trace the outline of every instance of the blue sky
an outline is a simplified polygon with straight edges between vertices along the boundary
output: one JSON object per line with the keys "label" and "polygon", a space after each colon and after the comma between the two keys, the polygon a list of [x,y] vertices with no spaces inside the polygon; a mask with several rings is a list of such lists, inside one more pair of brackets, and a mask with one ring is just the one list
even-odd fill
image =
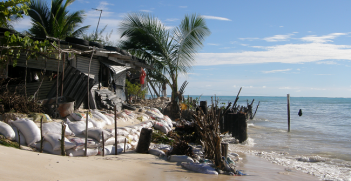
{"label": "blue sky", "polygon": [[[100,12],[92,10],[93,7],[103,10],[99,28],[101,28],[108,23],[108,31],[113,30],[112,38],[118,40],[119,36],[117,28],[126,13],[135,12],[145,12],[150,13],[157,17],[169,28],[177,26],[185,14],[191,14],[196,13],[201,15],[205,18],[211,33],[204,43],[204,47],[200,50],[193,68],[187,75],[182,75],[179,80],[180,85],[185,79],[189,82],[184,94],[197,95],[236,95],[240,87],[244,87],[240,95],[253,96],[285,96],[289,94],[294,97],[351,97],[351,83],[349,79],[351,62],[351,1],[333,0],[335,1],[319,0],[270,1],[254,0],[241,1],[237,0],[202,1],[198,0],[186,1],[182,0],[174,1],[145,1],[141,0],[131,1],[105,1],[77,0],[68,8],[73,11],[82,10],[86,11],[85,25],[91,25],[90,31],[95,30]],[[30,28],[30,21],[26,18],[15,26],[17,30],[24,30]]]}

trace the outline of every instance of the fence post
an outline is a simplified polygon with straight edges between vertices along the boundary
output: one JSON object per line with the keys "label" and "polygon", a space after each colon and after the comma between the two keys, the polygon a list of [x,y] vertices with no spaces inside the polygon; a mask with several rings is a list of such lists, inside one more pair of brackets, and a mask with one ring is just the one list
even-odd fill
{"label": "fence post", "polygon": [[288,132],[290,132],[290,94],[287,94],[287,107],[288,121]]}

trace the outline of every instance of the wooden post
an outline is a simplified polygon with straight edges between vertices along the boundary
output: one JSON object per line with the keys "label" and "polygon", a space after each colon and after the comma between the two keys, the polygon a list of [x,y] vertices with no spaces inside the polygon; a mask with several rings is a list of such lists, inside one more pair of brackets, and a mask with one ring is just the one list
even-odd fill
{"label": "wooden post", "polygon": [[18,142],[19,145],[19,149],[21,149],[20,140],[20,133],[19,129],[17,129],[18,135],[18,140],[19,144]]}
{"label": "wooden post", "polygon": [[62,121],[62,130],[61,141],[60,139],[61,143],[61,154],[62,156],[66,156],[65,151],[65,142],[64,144],[65,138],[65,132],[66,126]]}
{"label": "wooden post", "polygon": [[232,109],[234,109],[239,98],[239,95],[242,89],[242,86],[239,90],[239,91],[236,98],[232,107]]}
{"label": "wooden post", "polygon": [[288,132],[290,132],[290,94],[287,94],[287,107],[288,121]]}
{"label": "wooden post", "polygon": [[125,154],[126,146],[126,139],[125,137],[124,148],[124,152]]}
{"label": "wooden post", "polygon": [[41,139],[40,144],[41,142],[40,147],[40,152],[43,153],[43,133],[42,129],[43,125],[42,127],[43,123],[43,115],[41,118],[40,125]]}
{"label": "wooden post", "polygon": [[260,102],[261,101],[259,101],[254,114],[252,117],[253,120],[257,112]]}
{"label": "wooden post", "polygon": [[[85,138],[85,156],[89,156],[87,155],[87,151],[88,147],[87,149],[88,143],[88,115],[89,111],[87,111],[86,116],[86,123]],[[88,78],[89,80],[89,77]]]}
{"label": "wooden post", "polygon": [[207,105],[207,101],[200,101],[200,106],[204,113],[206,115],[208,111]]}
{"label": "wooden post", "polygon": [[115,109],[117,109],[115,104],[114,108],[115,120],[115,155],[117,155],[117,110]]}
{"label": "wooden post", "polygon": [[104,132],[102,132],[102,157],[104,157],[104,150],[105,146],[104,141],[105,143],[104,136]]}
{"label": "wooden post", "polygon": [[226,143],[221,143],[222,155],[222,157],[223,155],[226,159],[228,155],[228,145],[230,144]]}

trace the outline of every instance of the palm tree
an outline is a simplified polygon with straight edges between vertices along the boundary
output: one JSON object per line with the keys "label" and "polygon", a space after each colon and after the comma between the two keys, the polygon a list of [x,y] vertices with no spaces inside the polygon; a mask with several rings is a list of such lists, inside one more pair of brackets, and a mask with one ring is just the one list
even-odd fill
{"label": "palm tree", "polygon": [[37,37],[45,38],[47,36],[55,37],[58,38],[63,39],[68,36],[78,37],[86,30],[90,27],[90,25],[81,27],[79,27],[83,20],[83,16],[84,12],[83,10],[70,13],[68,12],[67,7],[72,4],[75,0],[66,0],[66,3],[62,0],[52,0],[50,8],[45,0],[31,0],[30,9],[28,13],[31,18],[32,22],[32,26],[29,30],[29,32]]}
{"label": "palm tree", "polygon": [[172,88],[172,101],[175,101],[178,88],[177,80],[179,74],[188,72],[194,62],[194,56],[197,52],[198,48],[202,47],[202,43],[204,40],[210,33],[205,21],[201,16],[194,14],[190,16],[186,15],[179,26],[169,31],[160,20],[148,14],[140,13],[132,13],[127,15],[121,25],[120,31],[122,32],[120,46],[123,49],[128,49],[130,53],[148,61],[149,64],[153,64],[154,68],[153,70],[148,70],[148,74],[149,78],[157,82],[165,82]]}

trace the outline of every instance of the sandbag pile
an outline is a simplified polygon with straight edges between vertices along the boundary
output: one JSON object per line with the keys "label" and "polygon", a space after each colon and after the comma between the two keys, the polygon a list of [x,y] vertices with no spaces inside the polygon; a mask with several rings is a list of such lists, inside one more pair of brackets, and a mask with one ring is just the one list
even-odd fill
{"label": "sandbag pile", "polygon": [[[66,125],[65,132],[65,147],[64,149],[67,155],[72,156],[84,156],[85,150],[85,143],[86,125],[88,128],[87,134],[88,136],[87,151],[89,156],[101,154],[103,150],[105,155],[111,154],[115,154],[115,148],[116,142],[115,135],[117,135],[117,152],[121,152],[126,150],[135,149],[138,143],[140,134],[142,128],[153,128],[158,129],[167,134],[172,128],[172,122],[168,117],[164,115],[157,109],[145,107],[145,111],[140,112],[136,111],[124,110],[118,113],[116,118],[118,122],[126,122],[131,123],[134,125],[117,128],[117,132],[116,134],[114,129],[107,129],[108,125],[113,125],[115,119],[113,114],[104,114],[97,110],[91,110],[88,116],[88,127],[86,124],[87,114],[85,113],[74,112],[61,122],[52,122],[44,123],[42,128],[43,134],[43,151],[52,154],[61,155],[61,144],[62,124]],[[41,147],[41,135],[39,126],[32,120],[27,118],[18,118],[14,121],[9,121],[9,124],[0,121],[0,134],[4,135],[6,138],[18,142],[18,132],[20,135],[20,144],[32,147],[39,150]],[[102,149],[103,141],[105,146],[104,150]]]}

